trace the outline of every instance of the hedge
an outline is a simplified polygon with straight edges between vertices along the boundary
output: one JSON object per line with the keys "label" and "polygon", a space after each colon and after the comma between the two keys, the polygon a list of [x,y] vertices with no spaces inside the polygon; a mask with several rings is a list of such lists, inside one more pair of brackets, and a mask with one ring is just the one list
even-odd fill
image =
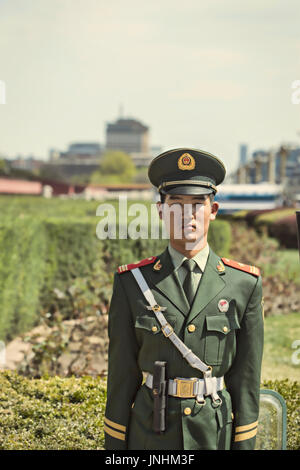
{"label": "hedge", "polygon": [[[72,377],[63,379],[58,377],[37,379],[24,378],[13,372],[4,371],[0,373],[0,450],[7,450],[74,450],[103,449],[104,442],[103,429],[103,424],[106,396],[106,381],[100,378],[92,378],[88,376],[77,378]],[[287,450],[300,450],[300,442],[299,428],[300,420],[300,400],[299,385],[285,380],[283,381],[265,382],[262,387],[278,391],[286,401],[288,418],[287,427]]]}
{"label": "hedge", "polygon": [[[168,240],[164,239],[107,239],[101,240],[96,237],[96,229],[99,219],[91,216],[76,217],[71,213],[68,217],[64,216],[43,218],[38,210],[37,216],[31,215],[29,210],[29,214],[20,213],[18,217],[5,216],[0,225],[0,303],[1,307],[0,326],[0,339],[7,342],[19,334],[27,331],[36,324],[42,312],[50,310],[54,300],[54,289],[65,292],[76,278],[89,275],[93,268],[93,263],[97,261],[102,262],[107,284],[112,282],[112,276],[118,265],[136,261],[152,255],[157,255],[167,246]],[[216,220],[211,225],[209,236],[209,243],[214,250],[222,256],[228,256],[231,242],[231,230],[228,222]],[[16,208],[11,211],[13,215]]]}
{"label": "hedge", "polygon": [[233,220],[236,221],[244,220],[249,227],[254,227],[258,234],[264,233],[268,236],[277,239],[281,247],[286,248],[298,249],[297,230],[295,208],[281,208],[279,209],[258,210],[246,211],[240,211],[232,216]]}
{"label": "hedge", "polygon": [[[281,219],[291,215],[295,214],[295,208],[283,208],[281,209],[277,209],[266,211],[263,213],[257,213],[254,219],[253,224],[257,231],[261,232],[265,229],[268,235],[272,236],[270,229],[271,229],[273,223]],[[248,214],[248,219],[250,216]]]}
{"label": "hedge", "polygon": [[282,247],[291,248],[298,248],[298,240],[297,229],[296,214],[294,214],[289,216],[282,218],[274,222],[273,223],[270,228],[270,234],[279,241]]}

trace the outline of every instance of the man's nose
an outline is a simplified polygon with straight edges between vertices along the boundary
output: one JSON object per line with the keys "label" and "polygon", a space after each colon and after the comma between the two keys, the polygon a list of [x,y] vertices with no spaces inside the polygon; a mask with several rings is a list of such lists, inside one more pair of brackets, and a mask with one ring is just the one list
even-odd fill
{"label": "man's nose", "polygon": [[183,214],[184,218],[189,217],[194,215],[196,211],[196,204],[185,204],[183,208]]}

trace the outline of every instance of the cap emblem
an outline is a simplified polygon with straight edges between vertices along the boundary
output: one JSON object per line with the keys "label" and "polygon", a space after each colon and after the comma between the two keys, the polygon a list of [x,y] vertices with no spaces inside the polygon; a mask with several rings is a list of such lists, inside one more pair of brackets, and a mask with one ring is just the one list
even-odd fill
{"label": "cap emblem", "polygon": [[178,160],[178,168],[182,170],[193,170],[195,167],[195,160],[189,153],[185,153],[181,155]]}

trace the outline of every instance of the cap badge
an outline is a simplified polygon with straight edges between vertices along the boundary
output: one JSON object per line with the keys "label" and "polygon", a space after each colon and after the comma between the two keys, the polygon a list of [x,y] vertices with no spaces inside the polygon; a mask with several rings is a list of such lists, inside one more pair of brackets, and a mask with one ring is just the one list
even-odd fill
{"label": "cap badge", "polygon": [[227,300],[225,299],[221,299],[218,303],[218,305],[219,311],[224,313],[228,311],[229,307],[229,304]]}
{"label": "cap badge", "polygon": [[195,167],[195,160],[189,153],[185,153],[181,155],[178,160],[178,168],[182,170],[193,170]]}

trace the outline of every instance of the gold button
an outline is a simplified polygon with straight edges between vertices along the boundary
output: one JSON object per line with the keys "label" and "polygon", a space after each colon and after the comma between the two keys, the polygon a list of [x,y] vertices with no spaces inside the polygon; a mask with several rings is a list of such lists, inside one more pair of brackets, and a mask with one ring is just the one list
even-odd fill
{"label": "gold button", "polygon": [[152,332],[157,332],[158,328],[155,326],[152,327]]}
{"label": "gold button", "polygon": [[190,324],[188,327],[188,331],[190,332],[194,332],[196,328],[197,327],[193,324]]}
{"label": "gold button", "polygon": [[190,415],[191,413],[191,408],[187,407],[184,409],[184,414],[186,415]]}
{"label": "gold button", "polygon": [[225,325],[223,328],[223,332],[226,332],[224,333],[228,332],[228,329]]}

